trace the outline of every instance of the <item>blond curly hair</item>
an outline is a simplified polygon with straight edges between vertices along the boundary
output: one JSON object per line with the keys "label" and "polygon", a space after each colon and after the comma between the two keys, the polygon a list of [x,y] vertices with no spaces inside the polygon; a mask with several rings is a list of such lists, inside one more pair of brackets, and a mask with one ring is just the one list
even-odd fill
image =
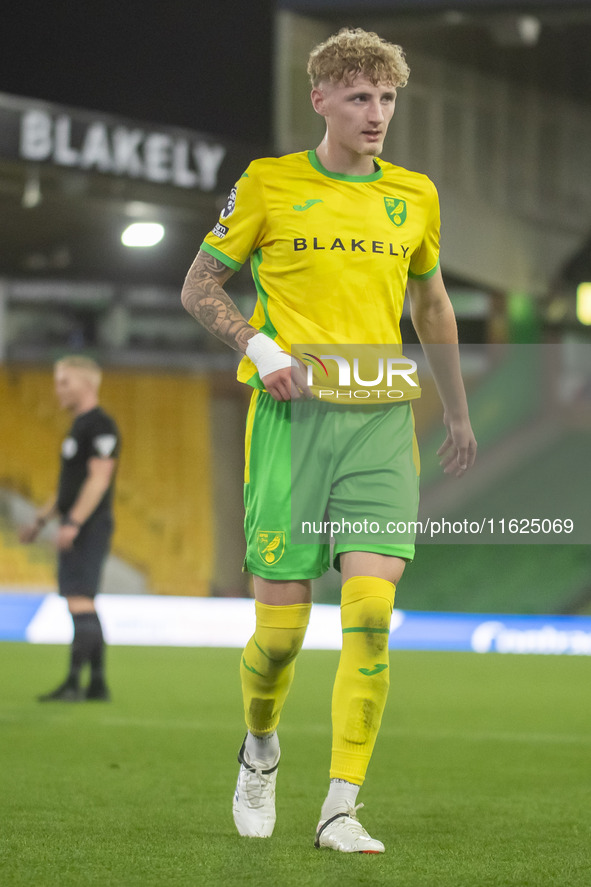
{"label": "blond curly hair", "polygon": [[343,28],[313,49],[310,54],[307,69],[313,87],[318,87],[321,82],[342,83],[349,84],[358,74],[363,74],[375,86],[382,82],[399,88],[406,85],[410,72],[402,48],[398,45],[389,43],[373,32],[368,32],[360,28]]}

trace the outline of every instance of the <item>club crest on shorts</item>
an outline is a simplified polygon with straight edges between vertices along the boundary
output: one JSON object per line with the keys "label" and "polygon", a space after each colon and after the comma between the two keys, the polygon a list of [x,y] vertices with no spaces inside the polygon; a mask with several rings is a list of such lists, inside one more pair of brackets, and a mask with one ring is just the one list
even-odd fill
{"label": "club crest on shorts", "polygon": [[395,197],[384,197],[384,202],[388,216],[395,226],[399,227],[404,224],[407,216],[407,210],[406,201]]}
{"label": "club crest on shorts", "polygon": [[278,562],[284,554],[285,548],[285,531],[258,531],[257,538],[257,551],[262,561],[267,565],[271,566]]}

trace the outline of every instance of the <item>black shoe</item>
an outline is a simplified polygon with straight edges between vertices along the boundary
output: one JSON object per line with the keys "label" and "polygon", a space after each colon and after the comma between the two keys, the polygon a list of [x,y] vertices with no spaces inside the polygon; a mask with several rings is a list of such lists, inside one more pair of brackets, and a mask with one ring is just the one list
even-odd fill
{"label": "black shoe", "polygon": [[38,696],[38,702],[51,702],[55,701],[70,702],[78,702],[82,701],[83,697],[80,689],[66,682],[52,692]]}
{"label": "black shoe", "polygon": [[91,681],[86,691],[85,696],[86,700],[91,701],[103,701],[107,702],[111,699],[109,690],[103,679],[92,680]]}

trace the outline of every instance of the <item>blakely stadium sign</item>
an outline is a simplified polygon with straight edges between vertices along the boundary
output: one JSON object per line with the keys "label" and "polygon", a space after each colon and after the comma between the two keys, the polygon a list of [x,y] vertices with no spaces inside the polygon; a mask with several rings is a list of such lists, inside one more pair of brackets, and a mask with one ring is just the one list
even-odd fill
{"label": "blakely stadium sign", "polygon": [[50,164],[64,168],[84,170],[207,192],[226,188],[249,158],[248,148],[229,144],[197,132],[170,127],[155,126],[108,115],[66,108],[40,101],[0,95],[0,158]]}

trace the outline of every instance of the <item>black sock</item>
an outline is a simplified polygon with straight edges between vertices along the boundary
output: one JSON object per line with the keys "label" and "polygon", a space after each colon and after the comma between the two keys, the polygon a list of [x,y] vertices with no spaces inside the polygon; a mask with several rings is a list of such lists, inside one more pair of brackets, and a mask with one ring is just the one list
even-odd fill
{"label": "black sock", "polygon": [[91,675],[91,682],[104,682],[104,668],[105,646],[101,623],[96,612],[92,614],[96,618],[95,643],[90,657]]}
{"label": "black sock", "polygon": [[80,672],[86,662],[91,662],[92,680],[100,680],[103,676],[103,654],[104,642],[101,624],[96,611],[72,614],[74,626],[74,636],[71,649],[71,656],[70,673],[68,677],[68,684],[78,688]]}

